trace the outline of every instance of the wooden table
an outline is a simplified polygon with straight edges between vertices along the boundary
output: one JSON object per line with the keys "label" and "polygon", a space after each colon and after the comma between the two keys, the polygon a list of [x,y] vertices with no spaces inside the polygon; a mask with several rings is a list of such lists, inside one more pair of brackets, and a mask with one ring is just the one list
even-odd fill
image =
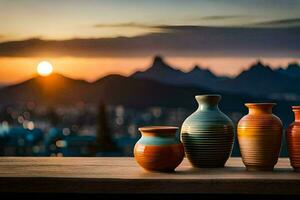
{"label": "wooden table", "polygon": [[231,158],[228,162],[226,168],[216,169],[193,169],[186,159],[175,173],[154,173],[146,172],[139,167],[135,162],[133,158],[25,158],[5,157],[0,159],[0,192],[11,193],[76,193],[87,193],[91,194],[102,193],[190,193],[213,194],[286,194],[300,195],[300,173],[294,172],[290,166],[288,159],[280,159],[278,164],[274,172],[247,172],[244,167],[240,158]]}

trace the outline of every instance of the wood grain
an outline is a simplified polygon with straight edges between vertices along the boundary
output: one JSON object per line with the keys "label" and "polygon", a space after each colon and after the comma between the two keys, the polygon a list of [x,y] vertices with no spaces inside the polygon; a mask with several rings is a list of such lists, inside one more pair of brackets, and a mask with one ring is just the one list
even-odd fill
{"label": "wood grain", "polygon": [[294,172],[291,167],[288,159],[280,159],[274,171],[275,172],[247,172],[240,158],[231,158],[227,164],[226,168],[216,169],[193,169],[186,159],[174,173],[159,173],[147,172],[140,168],[135,162],[133,158],[22,158],[4,157],[0,159],[0,192],[45,193],[190,193],[213,194],[292,194],[300,195],[300,173]]}

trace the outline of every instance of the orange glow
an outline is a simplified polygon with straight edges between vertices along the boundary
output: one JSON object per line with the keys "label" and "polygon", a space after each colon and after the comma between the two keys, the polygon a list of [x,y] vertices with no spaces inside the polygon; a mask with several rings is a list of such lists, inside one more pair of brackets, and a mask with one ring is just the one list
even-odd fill
{"label": "orange glow", "polygon": [[[119,74],[127,76],[138,70],[144,70],[150,66],[152,62],[152,57],[125,58],[77,58],[69,57],[51,58],[52,65],[55,66],[55,72],[60,73],[69,77],[79,79],[84,79],[89,81],[93,81],[106,75],[111,74]],[[205,68],[208,68],[218,75],[228,75],[233,76],[237,74],[242,70],[247,68],[258,59],[252,58],[239,58],[207,57],[165,57],[166,62],[175,68],[180,69],[186,72],[192,69],[197,64]],[[0,59],[0,83],[16,83],[30,78],[36,75],[36,67],[43,58],[22,58],[4,57]],[[286,58],[261,58],[262,61],[274,67],[285,66],[290,62],[296,61],[300,63],[300,59]]]}

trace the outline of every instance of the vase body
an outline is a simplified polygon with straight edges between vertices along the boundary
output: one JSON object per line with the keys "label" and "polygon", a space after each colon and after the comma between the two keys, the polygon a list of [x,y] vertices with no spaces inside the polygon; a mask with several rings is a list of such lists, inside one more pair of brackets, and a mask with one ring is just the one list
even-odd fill
{"label": "vase body", "polygon": [[288,149],[291,165],[296,171],[299,171],[300,169],[300,106],[293,106],[292,108],[295,115],[295,120],[288,128],[286,132],[287,143]]}
{"label": "vase body", "polygon": [[279,155],[281,147],[283,126],[281,120],[276,116],[272,114],[272,109],[275,104],[271,103],[249,103],[245,105],[249,108],[249,113],[240,120],[238,124],[238,140],[243,161],[249,171],[271,171],[274,167],[278,160]]}
{"label": "vase body", "polygon": [[136,143],[134,150],[134,155],[137,162],[142,167],[146,170],[150,171],[171,172],[175,170],[183,160],[184,156],[184,149],[183,145],[180,140],[176,137],[176,133],[178,129],[177,127],[172,127],[159,126],[155,127],[148,127],[140,128],[142,135],[141,139]]}
{"label": "vase body", "polygon": [[183,122],[181,133],[181,139],[184,145],[186,155],[188,159],[194,167],[201,168],[206,168],[223,167],[230,156],[232,152],[234,140],[234,129],[232,121],[223,113],[219,110],[218,104],[221,99],[221,95],[200,95],[195,97],[199,105],[198,109]]}

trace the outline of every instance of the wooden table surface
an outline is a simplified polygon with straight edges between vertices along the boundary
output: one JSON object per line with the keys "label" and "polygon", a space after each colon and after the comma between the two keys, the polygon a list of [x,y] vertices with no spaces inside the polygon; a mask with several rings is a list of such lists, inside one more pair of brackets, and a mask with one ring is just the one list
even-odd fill
{"label": "wooden table surface", "polygon": [[228,162],[226,168],[214,169],[193,169],[186,159],[174,173],[152,173],[142,170],[136,163],[133,158],[26,158],[2,157],[0,160],[0,192],[41,193],[138,193],[191,193],[214,194],[289,194],[300,195],[300,173],[294,172],[290,166],[288,159],[280,159],[274,172],[250,172],[246,171],[240,158],[231,158]]}

